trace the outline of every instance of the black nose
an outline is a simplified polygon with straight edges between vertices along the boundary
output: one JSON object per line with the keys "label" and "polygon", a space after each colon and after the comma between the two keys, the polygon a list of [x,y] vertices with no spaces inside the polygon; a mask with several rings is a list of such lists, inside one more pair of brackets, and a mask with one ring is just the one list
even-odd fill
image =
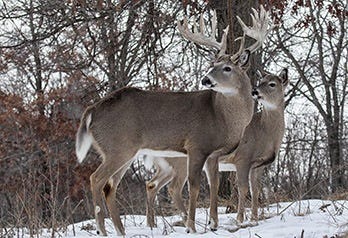
{"label": "black nose", "polygon": [[204,85],[205,86],[212,85],[212,83],[210,79],[208,78],[210,77],[204,77],[201,82],[203,86]]}
{"label": "black nose", "polygon": [[256,88],[254,88],[252,92],[252,96],[258,96],[259,94]]}

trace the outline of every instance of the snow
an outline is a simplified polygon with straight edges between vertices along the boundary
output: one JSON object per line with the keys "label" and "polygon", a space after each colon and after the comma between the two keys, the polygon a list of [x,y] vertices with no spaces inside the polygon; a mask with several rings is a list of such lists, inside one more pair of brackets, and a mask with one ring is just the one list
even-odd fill
{"label": "snow", "polygon": [[[146,226],[146,217],[142,215],[128,215],[122,216],[122,220],[125,225],[126,233],[126,237],[173,237],[177,238],[188,237],[201,237],[206,238],[211,237],[254,238],[289,238],[300,237],[303,232],[303,237],[308,238],[336,237],[335,235],[346,235],[342,237],[347,237],[348,225],[348,201],[342,200],[338,201],[318,200],[302,200],[302,201],[278,203],[270,205],[266,208],[260,209],[260,213],[264,211],[264,215],[271,218],[260,220],[258,224],[252,224],[247,222],[242,224],[242,228],[235,225],[236,213],[225,214],[225,207],[219,207],[219,225],[218,230],[214,232],[210,231],[207,224],[208,218],[208,208],[198,208],[196,211],[196,224],[197,234],[187,234],[184,227],[172,226],[173,223],[180,220],[180,216],[156,217],[158,227],[152,229]],[[73,237],[77,238],[88,237],[96,237],[95,220],[88,220],[68,226],[67,230],[59,233],[59,237]],[[116,232],[110,219],[106,219],[106,227],[109,237],[116,237]],[[39,237],[51,237],[51,232],[47,230],[41,233]],[[250,210],[247,209],[247,216],[250,217]],[[25,234],[24,237],[30,237]]]}

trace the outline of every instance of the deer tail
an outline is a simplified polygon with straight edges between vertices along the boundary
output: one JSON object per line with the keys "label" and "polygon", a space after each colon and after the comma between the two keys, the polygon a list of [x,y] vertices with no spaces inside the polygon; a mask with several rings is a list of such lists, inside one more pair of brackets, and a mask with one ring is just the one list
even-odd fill
{"label": "deer tail", "polygon": [[88,129],[92,121],[92,115],[90,112],[84,114],[81,120],[81,122],[76,135],[76,140],[75,149],[77,157],[79,163],[82,163],[86,156],[91,146],[93,141],[93,137],[92,136],[88,131]]}

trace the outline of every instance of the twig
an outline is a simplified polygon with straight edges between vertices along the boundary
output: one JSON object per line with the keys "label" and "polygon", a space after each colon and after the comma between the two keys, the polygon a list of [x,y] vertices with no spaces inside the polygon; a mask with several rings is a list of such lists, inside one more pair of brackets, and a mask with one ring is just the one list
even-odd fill
{"label": "twig", "polygon": [[[162,213],[161,217],[163,222],[164,229],[162,233],[164,235],[170,235],[168,234],[172,232],[175,232],[174,226],[171,225],[163,215]],[[168,227],[172,228],[171,229],[171,231],[170,232],[168,231]]]}
{"label": "twig", "polygon": [[284,212],[296,202],[303,199],[307,194],[311,192],[314,188],[323,182],[325,181],[323,180],[320,181],[312,187],[306,192],[301,196],[300,197],[298,200],[292,202],[281,211],[280,211],[278,215],[280,215]]}

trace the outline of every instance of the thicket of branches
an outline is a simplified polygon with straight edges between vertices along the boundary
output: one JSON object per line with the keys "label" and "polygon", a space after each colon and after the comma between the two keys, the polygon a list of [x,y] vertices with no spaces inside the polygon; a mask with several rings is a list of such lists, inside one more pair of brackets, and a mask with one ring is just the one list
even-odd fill
{"label": "thicket of branches", "polygon": [[[235,1],[228,1],[220,6],[217,1],[199,2],[194,1],[90,0],[69,1],[61,0],[9,0],[0,2],[0,75],[0,134],[2,141],[0,148],[0,227],[6,228],[27,226],[33,234],[42,227],[52,227],[54,232],[62,225],[93,217],[89,187],[89,177],[101,161],[93,151],[82,165],[77,164],[74,152],[74,137],[81,113],[86,106],[115,89],[133,85],[153,90],[193,90],[199,88],[199,80],[207,65],[207,51],[181,39],[176,30],[176,22],[185,12],[192,15],[218,6],[220,13],[226,11],[220,18],[219,29],[223,29],[230,20],[232,10],[226,10]],[[347,167],[348,129],[346,112],[347,80],[347,43],[346,26],[347,12],[343,1],[326,2],[316,1],[319,7],[314,7],[310,1],[297,1],[286,4],[279,1],[261,1],[274,11],[280,25],[262,51],[263,63],[268,71],[275,72],[282,67],[288,67],[291,73],[291,86],[287,96],[287,128],[279,158],[268,170],[269,186],[274,193],[273,200],[307,197],[325,197],[335,192],[347,191]],[[120,187],[121,205],[127,214],[144,212],[144,178],[139,171],[142,167],[132,165]],[[290,10],[298,19],[290,21],[283,16]],[[224,186],[220,194],[226,198],[229,193]],[[245,10],[245,19],[250,14]],[[253,5],[259,1],[249,1]]]}

